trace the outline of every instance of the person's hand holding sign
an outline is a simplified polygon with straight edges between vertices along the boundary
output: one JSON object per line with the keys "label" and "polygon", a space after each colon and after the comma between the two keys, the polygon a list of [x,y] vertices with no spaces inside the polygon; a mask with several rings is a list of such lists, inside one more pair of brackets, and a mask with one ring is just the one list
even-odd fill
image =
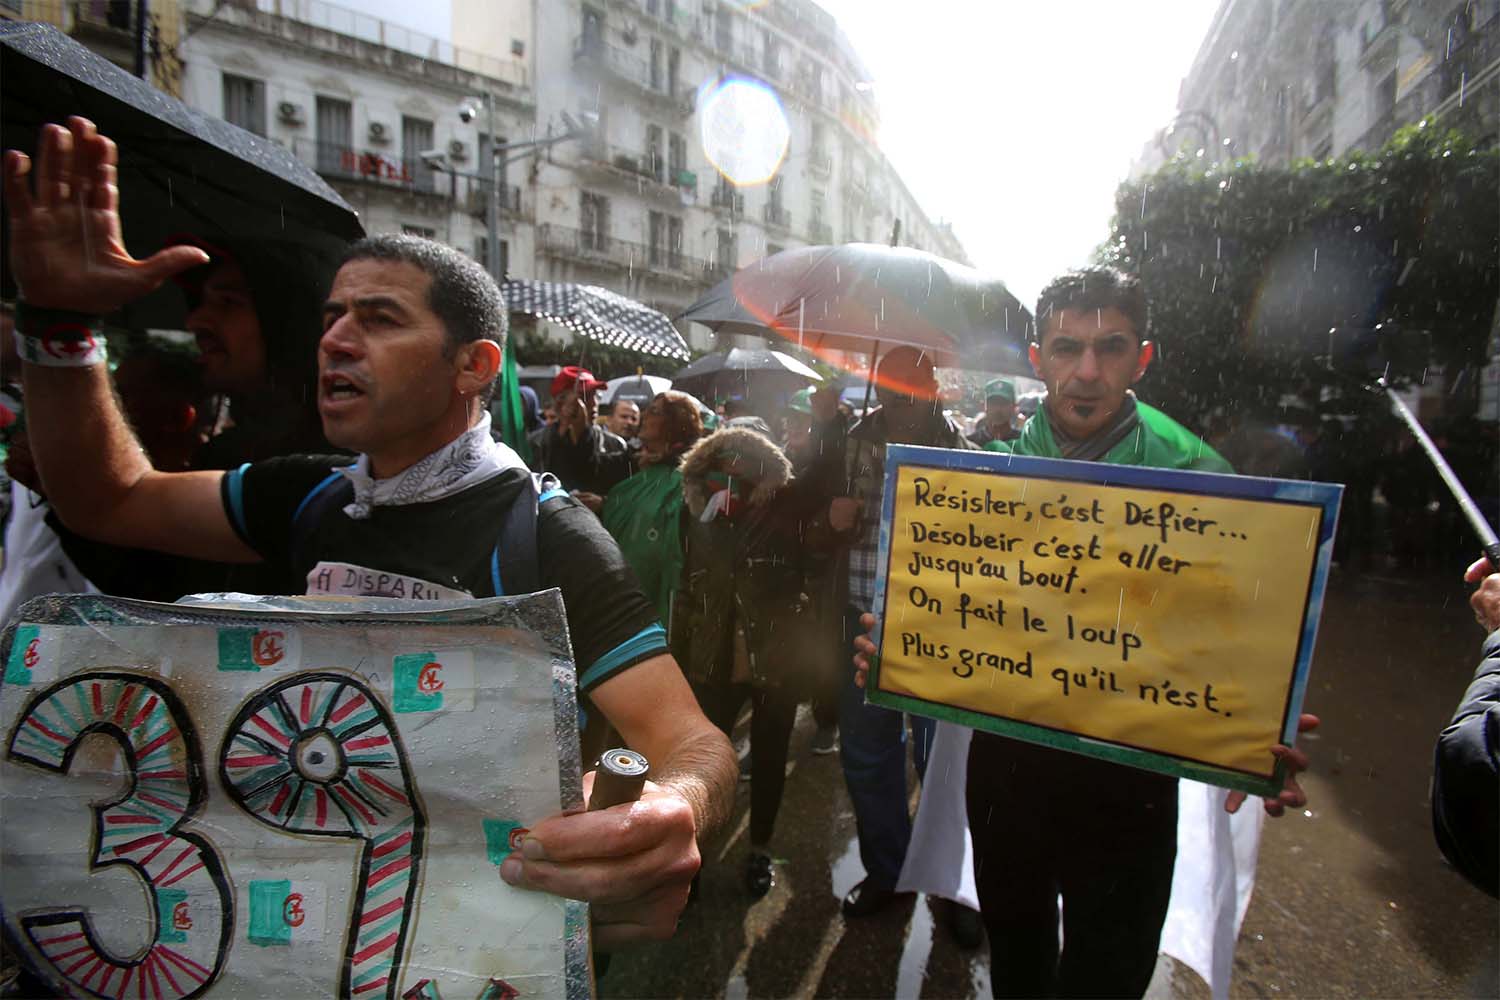
{"label": "person's hand holding sign", "polygon": [[[1265,811],[1272,817],[1280,817],[1287,808],[1300,808],[1306,805],[1306,794],[1296,780],[1297,774],[1308,769],[1310,760],[1304,751],[1278,744],[1270,749],[1271,754],[1286,763],[1285,786],[1278,796],[1263,799]],[[872,657],[879,652],[872,637],[877,632],[878,624],[876,616],[871,613],[864,613],[859,621],[866,633],[855,638],[854,643],[857,652],[853,660],[856,671],[856,685],[865,688]],[[1230,791],[1225,801],[1225,810],[1230,813],[1238,812],[1248,795],[1240,791]],[[1315,715],[1305,713],[1299,716],[1298,733],[1312,732],[1321,722]],[[1500,576],[1492,577],[1496,584],[1494,590],[1500,595]]]}
{"label": "person's hand holding sign", "polygon": [[[591,902],[595,944],[604,949],[641,940],[666,940],[672,936],[700,863],[693,810],[689,802],[673,789],[646,781],[640,799],[595,812],[569,812],[549,817],[530,829],[519,850],[502,864],[501,877],[512,885]],[[591,796],[596,772],[584,775],[585,798]]]}
{"label": "person's hand holding sign", "polygon": [[828,523],[831,530],[840,534],[846,534],[853,531],[857,523],[861,508],[861,504],[859,500],[849,497],[836,497],[830,501],[828,517]]}

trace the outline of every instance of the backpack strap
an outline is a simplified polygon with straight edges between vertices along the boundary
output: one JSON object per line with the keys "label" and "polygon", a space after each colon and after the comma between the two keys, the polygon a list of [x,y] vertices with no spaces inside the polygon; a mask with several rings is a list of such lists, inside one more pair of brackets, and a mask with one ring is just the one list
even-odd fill
{"label": "backpack strap", "polygon": [[537,521],[540,504],[569,495],[555,476],[549,473],[529,475],[527,485],[511,504],[504,516],[499,535],[491,560],[491,581],[496,596],[527,594],[541,589],[537,540]]}
{"label": "backpack strap", "polygon": [[[499,535],[491,559],[491,579],[496,597],[510,594],[528,594],[540,589],[539,559],[537,549],[537,520],[540,504],[569,495],[554,475],[546,473],[529,475],[525,486],[504,514]],[[294,565],[300,565],[308,544],[322,520],[328,513],[349,503],[353,497],[353,484],[336,470],[312,488],[296,508],[292,520],[290,552]]]}
{"label": "backpack strap", "polygon": [[353,483],[336,471],[331,473],[308,492],[301,501],[293,514],[289,550],[293,566],[300,565],[308,543],[325,515],[330,511],[346,505],[353,499]]}

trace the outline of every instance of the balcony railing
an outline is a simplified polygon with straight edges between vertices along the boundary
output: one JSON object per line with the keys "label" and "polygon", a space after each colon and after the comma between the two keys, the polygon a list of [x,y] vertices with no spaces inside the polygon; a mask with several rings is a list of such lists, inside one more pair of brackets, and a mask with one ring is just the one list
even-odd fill
{"label": "balcony railing", "polygon": [[549,224],[539,226],[539,243],[544,253],[597,263],[624,265],[628,260],[623,241],[613,240],[608,234],[592,229],[580,229]]}
{"label": "balcony railing", "polygon": [[594,142],[580,146],[580,157],[596,165],[601,165],[634,177],[641,177],[659,184],[669,184],[669,175],[666,159],[659,154]]}
{"label": "balcony railing", "polygon": [[437,173],[418,159],[405,159],[389,154],[338,143],[298,140],[293,143],[293,153],[326,177],[345,180],[359,180],[421,193],[447,195],[447,182],[438,182]]}
{"label": "balcony railing", "polygon": [[711,200],[712,207],[738,215],[744,213],[744,194],[722,184],[715,187],[712,193]]}
{"label": "balcony railing", "polygon": [[662,275],[699,282],[705,281],[710,269],[709,262],[660,245],[650,245],[617,238],[592,230],[545,224],[539,227],[538,238],[541,252],[597,265],[646,270]]}
{"label": "balcony railing", "polygon": [[654,73],[647,59],[612,44],[597,36],[587,35],[576,38],[574,42],[574,64],[602,72],[634,87],[646,95],[671,105],[679,114],[691,114],[695,90],[681,88],[664,65],[659,65]]}
{"label": "balcony railing", "polygon": [[775,203],[768,203],[763,206],[763,219],[769,225],[787,229],[791,229],[791,213],[781,206]]}
{"label": "balcony railing", "polygon": [[[196,14],[206,17],[214,17],[221,6],[234,6],[280,17],[361,41],[395,50],[421,59],[454,67],[519,87],[529,86],[524,63],[458,47],[444,40],[382,19],[360,11],[319,0],[236,0],[230,5],[217,0],[189,0],[187,6]],[[133,7],[133,4],[119,3],[110,6]]]}
{"label": "balcony railing", "polygon": [[[468,185],[464,200],[465,209],[472,215],[483,217],[488,211],[488,185],[481,180],[470,178],[464,178]],[[517,185],[501,184],[502,199],[498,208],[502,214],[511,217],[518,217],[523,214],[522,189]]]}

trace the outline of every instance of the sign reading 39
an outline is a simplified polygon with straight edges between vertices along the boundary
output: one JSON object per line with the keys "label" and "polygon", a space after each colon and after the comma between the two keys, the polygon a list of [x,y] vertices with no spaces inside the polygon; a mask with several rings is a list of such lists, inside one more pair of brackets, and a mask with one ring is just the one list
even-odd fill
{"label": "sign reading 39", "polygon": [[[91,870],[124,865],[142,880],[149,903],[144,918],[155,929],[148,948],[124,959],[104,949],[84,907],[71,901],[49,910],[31,909],[19,918],[22,930],[55,976],[81,991],[104,997],[170,1000],[199,996],[220,976],[234,938],[234,886],[218,851],[208,838],[187,828],[206,803],[208,789],[200,741],[185,707],[165,681],[155,676],[108,670],[75,674],[36,693],[21,712],[7,742],[8,759],[65,775],[84,737],[104,733],[120,745],[128,780],[124,797],[93,808]],[[404,747],[387,708],[359,678],[349,674],[313,671],[291,675],[255,691],[229,724],[216,764],[229,800],[260,822],[290,834],[343,838],[362,842],[357,883],[345,938],[338,988],[341,998],[394,997],[412,915],[426,824]],[[289,928],[305,920],[304,899],[287,894],[278,913]]]}

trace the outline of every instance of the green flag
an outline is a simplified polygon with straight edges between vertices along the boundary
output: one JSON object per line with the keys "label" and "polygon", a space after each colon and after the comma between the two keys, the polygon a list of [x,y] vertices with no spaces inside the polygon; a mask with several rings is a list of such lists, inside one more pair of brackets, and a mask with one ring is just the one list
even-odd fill
{"label": "green flag", "polygon": [[531,466],[532,456],[525,428],[519,378],[514,354],[512,337],[507,336],[505,340],[503,362],[493,410],[498,416],[501,440],[518,453],[524,462]]}

